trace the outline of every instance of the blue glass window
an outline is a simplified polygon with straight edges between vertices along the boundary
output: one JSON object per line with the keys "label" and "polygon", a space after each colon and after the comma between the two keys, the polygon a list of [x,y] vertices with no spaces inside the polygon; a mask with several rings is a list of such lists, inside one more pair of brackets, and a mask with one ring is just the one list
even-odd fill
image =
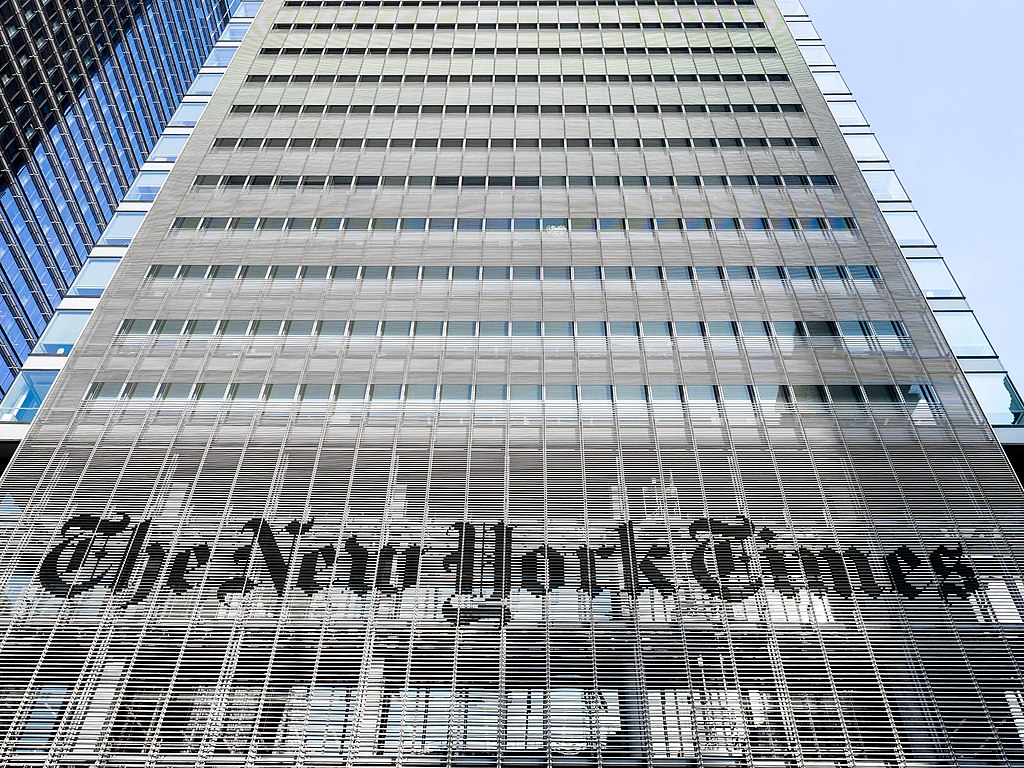
{"label": "blue glass window", "polygon": [[235,0],[231,12],[232,17],[254,18],[262,5],[262,0]]}
{"label": "blue glass window", "polygon": [[198,96],[203,96],[212,95],[222,78],[222,74],[207,73],[203,73],[196,76],[187,92],[187,95]]}
{"label": "blue glass window", "polygon": [[220,37],[220,41],[225,42],[237,42],[242,40],[250,27],[251,22],[246,21],[244,22],[231,22],[226,25],[224,31]]}
{"label": "blue glass window", "polygon": [[156,162],[173,162],[177,160],[189,137],[186,135],[163,135],[156,143],[149,157],[149,161]]}
{"label": "blue glass window", "polygon": [[163,171],[140,171],[123,199],[130,202],[150,202],[154,200],[166,179],[169,172]]}
{"label": "blue glass window", "polygon": [[966,375],[974,393],[983,409],[988,420],[994,425],[1024,425],[1024,404],[1009,377],[1003,373],[973,373]]}
{"label": "blue glass window", "polygon": [[18,375],[7,394],[0,403],[0,421],[26,423],[34,419],[42,402],[56,378],[58,372],[53,370],[25,370]]}
{"label": "blue glass window", "polygon": [[69,311],[63,310],[55,313],[40,338],[33,352],[38,354],[57,355],[68,355],[81,333],[91,315],[91,311]]}
{"label": "blue glass window", "polygon": [[206,106],[206,102],[187,102],[181,104],[171,117],[168,125],[174,127],[190,127],[194,126],[203,112]]}
{"label": "blue glass window", "polygon": [[115,214],[107,228],[97,242],[97,245],[118,246],[125,246],[129,245],[137,232],[146,214],[142,212],[120,212]]}
{"label": "blue glass window", "polygon": [[219,46],[213,48],[210,53],[204,64],[207,67],[224,67],[228,65],[236,52],[237,48],[233,46]]}

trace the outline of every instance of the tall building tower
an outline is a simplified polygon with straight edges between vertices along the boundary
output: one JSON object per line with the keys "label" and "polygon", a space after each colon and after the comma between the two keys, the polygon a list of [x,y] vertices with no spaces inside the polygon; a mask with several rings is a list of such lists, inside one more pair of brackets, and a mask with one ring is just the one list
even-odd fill
{"label": "tall building tower", "polygon": [[1018,544],[1024,496],[778,6],[766,0],[266,0],[2,481],[2,761],[11,765],[857,766],[1014,766],[1024,761],[1024,687],[1018,663],[1024,606]]}
{"label": "tall building tower", "polygon": [[143,200],[147,189],[153,189],[153,174],[139,180],[138,173],[165,127],[188,125],[188,109],[178,109],[197,72],[210,53],[228,18],[228,0],[64,0],[2,0],[0,36],[0,395],[6,392],[88,257],[127,194],[128,203]]}

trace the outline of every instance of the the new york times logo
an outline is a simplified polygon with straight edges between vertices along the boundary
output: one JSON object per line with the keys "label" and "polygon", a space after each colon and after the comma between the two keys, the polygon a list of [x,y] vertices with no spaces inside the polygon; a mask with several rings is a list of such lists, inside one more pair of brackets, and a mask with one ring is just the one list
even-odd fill
{"label": "the new york times logo", "polygon": [[[966,597],[979,589],[979,582],[960,546],[939,546],[926,553],[901,544],[878,557],[856,549],[783,545],[774,530],[755,526],[749,519],[696,519],[685,528],[689,538],[685,552],[672,552],[666,538],[642,536],[632,521],[618,524],[598,543],[569,542],[559,546],[540,544],[522,528],[506,524],[458,523],[428,545],[368,545],[354,534],[331,543],[317,543],[313,520],[290,522],[278,528],[256,517],[242,525],[245,543],[222,555],[205,542],[174,549],[154,535],[152,519],[134,523],[128,515],[112,521],[95,515],[79,515],[61,526],[62,540],[47,553],[38,570],[38,579],[49,595],[71,599],[102,587],[131,606],[167,594],[182,595],[196,589],[209,573],[216,581],[212,586],[217,600],[224,601],[262,589],[284,598],[290,591],[310,596],[338,587],[360,595],[400,593],[421,583],[425,575],[443,575],[449,594],[442,608],[443,617],[455,624],[512,620],[510,596],[518,589],[539,597],[560,589],[574,589],[594,597],[606,593],[634,596],[651,589],[667,597],[676,594],[687,577],[710,597],[729,602],[742,601],[769,587],[788,597],[802,590],[845,598],[897,594],[912,600],[930,591],[945,599]],[[211,571],[217,556],[227,558]]]}

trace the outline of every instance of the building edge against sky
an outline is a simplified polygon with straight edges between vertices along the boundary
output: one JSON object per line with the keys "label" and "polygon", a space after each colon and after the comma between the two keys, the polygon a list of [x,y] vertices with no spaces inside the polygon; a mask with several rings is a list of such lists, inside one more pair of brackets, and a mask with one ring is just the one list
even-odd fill
{"label": "building edge against sky", "polygon": [[807,62],[871,189],[895,238],[899,244],[975,394],[1019,475],[1024,471],[1024,402],[967,301],[862,111],[807,12],[799,0],[776,0]]}
{"label": "building edge against sky", "polygon": [[[1024,468],[1024,403],[962,293],[813,24],[799,0],[778,0],[779,6],[890,227],[983,408],[1018,473]],[[37,344],[26,346],[24,320],[15,328],[15,317],[23,313],[7,313],[5,356],[31,355],[21,360],[27,371],[0,407],[0,468],[9,460],[90,315],[123,250],[153,200],[204,103],[210,96],[259,2],[232,0],[235,20],[186,92],[181,111],[173,118],[140,174],[129,179],[131,187],[116,210],[122,214],[99,239],[80,283],[70,289],[53,320],[53,327],[43,331]],[[12,225],[11,214],[19,210],[9,198],[4,204],[9,222],[4,232],[20,234],[21,263],[26,255],[37,271],[54,260],[41,252],[40,233],[54,228]],[[18,178],[25,190],[38,183],[39,173]],[[191,30],[202,16],[171,21]],[[75,265],[84,254],[77,244],[69,261]],[[59,287],[47,305],[39,304],[43,312],[52,311]],[[132,157],[118,156],[132,163],[140,150],[132,143]],[[66,206],[57,206],[67,216],[76,212]],[[210,12],[216,17],[217,1]],[[50,186],[54,195],[60,186]]]}
{"label": "building edge against sky", "polygon": [[[92,296],[110,265],[99,252],[95,261],[86,261],[93,249],[124,240],[123,223],[109,227],[116,211],[131,212],[153,198],[164,175],[158,164],[171,154],[177,130],[193,123],[187,104],[207,92],[196,74],[208,59],[229,15],[228,0],[70,0],[66,2],[5,0],[0,6],[5,25],[0,32],[0,72],[3,82],[0,141],[0,393],[4,393],[41,336],[62,337],[64,342],[35,348],[38,354],[57,354],[68,347],[67,337],[83,322],[83,316],[59,312],[49,333],[44,330],[64,297]],[[24,389],[34,389],[48,375],[35,373],[21,383]],[[87,272],[76,290],[68,290],[84,266]],[[140,175],[144,162],[150,169]]]}

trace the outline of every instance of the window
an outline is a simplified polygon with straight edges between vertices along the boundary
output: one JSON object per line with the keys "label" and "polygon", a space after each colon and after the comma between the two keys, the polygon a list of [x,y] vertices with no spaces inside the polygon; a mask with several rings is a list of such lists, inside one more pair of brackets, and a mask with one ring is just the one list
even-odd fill
{"label": "window", "polygon": [[824,45],[799,45],[800,49],[807,63],[812,66],[834,66],[834,63]]}
{"label": "window", "polygon": [[855,125],[862,126],[868,124],[856,102],[852,101],[830,101],[828,104],[838,124],[842,126],[851,125]]}
{"label": "window", "polygon": [[902,246],[930,246],[934,244],[917,212],[884,212],[884,216],[897,242]]}
{"label": "window", "polygon": [[91,311],[80,311],[62,310],[56,312],[41,335],[33,352],[37,354],[56,355],[68,355],[72,347],[79,337],[91,315]]}
{"label": "window", "polygon": [[1009,376],[1004,373],[968,373],[967,377],[973,391],[990,423],[997,426],[1024,425],[1024,405]]}
{"label": "window", "polygon": [[220,38],[220,42],[238,42],[242,40],[250,27],[251,22],[229,22],[226,26]]}
{"label": "window", "polygon": [[884,152],[874,135],[870,134],[850,134],[845,136],[848,145],[856,160],[861,161],[885,161],[886,157]]}
{"label": "window", "polygon": [[192,96],[207,96],[212,95],[222,78],[222,74],[202,73],[196,76],[186,94]]}
{"label": "window", "polygon": [[994,356],[995,354],[973,312],[965,311],[961,312],[936,312],[935,316],[954,353],[958,356],[974,357],[981,356]]}
{"label": "window", "polygon": [[186,135],[163,135],[156,143],[148,159],[152,162],[173,162],[177,160],[189,137]]}
{"label": "window", "polygon": [[126,246],[130,244],[146,215],[144,212],[119,212],[114,215],[106,229],[97,242],[97,245],[116,246]]}
{"label": "window", "polygon": [[140,171],[123,199],[130,202],[152,202],[156,197],[168,175],[167,171]]}
{"label": "window", "polygon": [[851,92],[841,75],[837,72],[815,72],[814,76],[818,86],[826,94],[842,94]]}
{"label": "window", "polygon": [[873,194],[878,201],[902,201],[910,199],[894,171],[865,171],[864,176]]}
{"label": "window", "polygon": [[926,258],[924,259],[908,259],[908,263],[913,274],[927,298],[960,298],[962,294],[943,258]]}
{"label": "window", "polygon": [[17,377],[6,395],[0,403],[0,421],[24,423],[31,422],[35,417],[58,372],[53,370],[23,370]]}
{"label": "window", "polygon": [[98,258],[94,257],[86,260],[81,270],[68,292],[67,296],[78,297],[98,297],[102,294],[114,273],[120,263],[120,259],[112,258]]}
{"label": "window", "polygon": [[168,124],[169,127],[194,127],[207,105],[202,102],[186,102],[181,104],[172,116]]}
{"label": "window", "polygon": [[231,46],[218,46],[213,48],[204,64],[205,67],[224,67],[228,65],[237,50],[237,47]]}

